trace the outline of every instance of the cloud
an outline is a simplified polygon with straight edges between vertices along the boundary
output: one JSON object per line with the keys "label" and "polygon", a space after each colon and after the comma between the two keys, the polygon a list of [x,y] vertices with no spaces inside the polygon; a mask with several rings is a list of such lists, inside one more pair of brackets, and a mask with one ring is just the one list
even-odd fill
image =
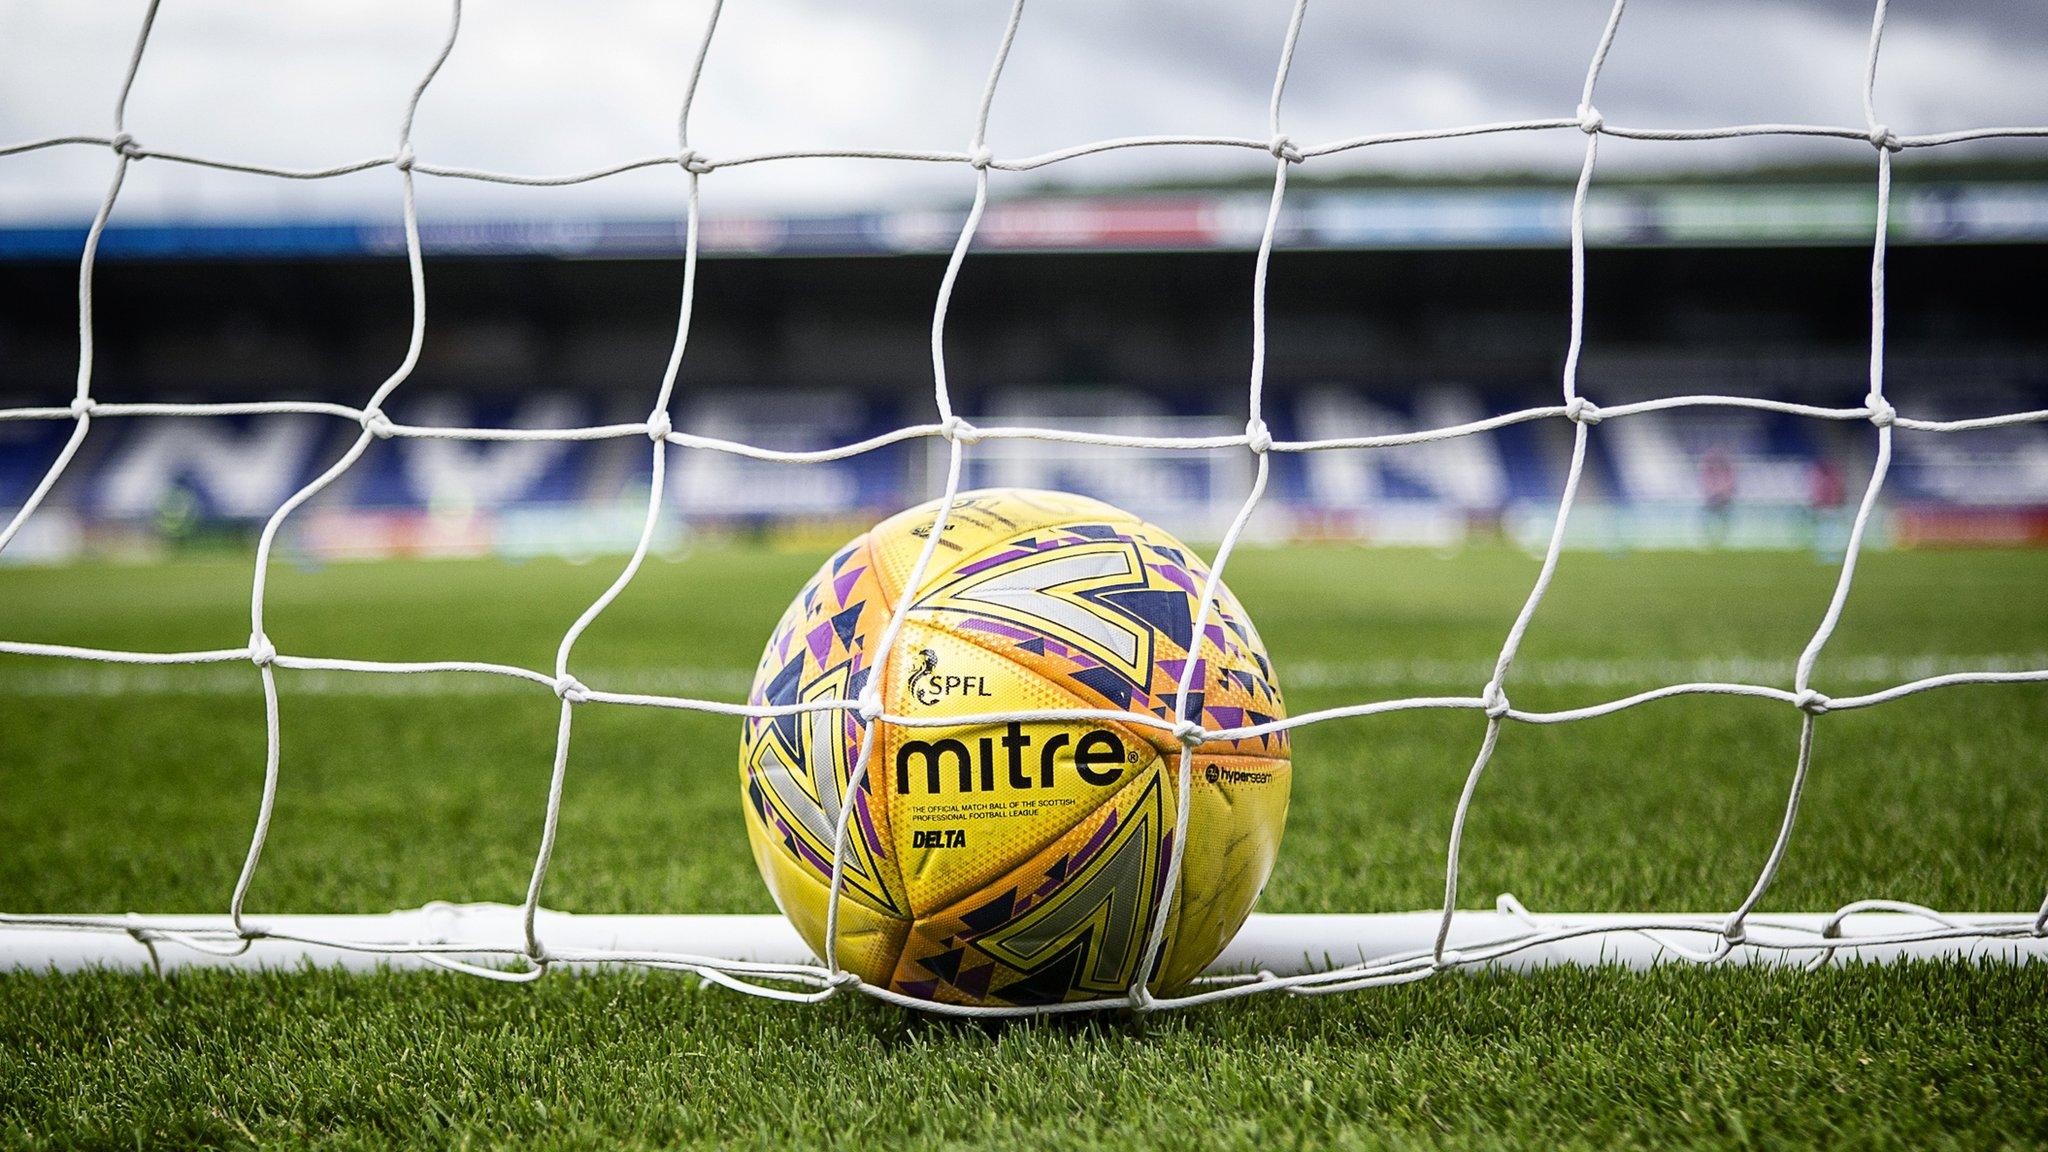
{"label": "cloud", "polygon": [[[129,128],[146,146],[281,166],[323,166],[392,152],[408,94],[445,34],[447,10],[415,0],[174,0],[160,11],[130,105]],[[984,81],[1009,10],[1001,0],[747,0],[724,8],[692,117],[692,144],[712,156],[808,148],[963,149],[971,134]],[[525,173],[560,173],[676,151],[676,117],[709,2],[566,5],[548,0],[471,0],[455,52],[422,103],[414,138],[419,155],[438,163]],[[1124,134],[1182,132],[1265,136],[1269,93],[1290,10],[1282,0],[1035,1],[1028,7],[989,120],[991,146],[1012,157]],[[1594,0],[1461,0],[1441,4],[1360,3],[1311,6],[1282,109],[1282,128],[1304,143],[1379,131],[1571,113],[1608,8]],[[1636,0],[1601,78],[1597,102],[1612,123],[1683,125],[1793,120],[1858,125],[1868,7],[1840,0],[1700,4]],[[2048,121],[2048,11],[2014,4],[1934,5],[1894,4],[1878,86],[1879,117],[1901,132]],[[143,4],[24,0],[0,13],[0,142],[110,130],[112,106]],[[124,218],[359,215],[392,210],[397,178],[388,170],[327,182],[291,182],[156,163],[137,165],[121,202]],[[711,209],[849,207],[962,200],[972,180],[960,167],[871,161],[800,161],[721,171],[704,182]],[[550,192],[423,180],[426,211],[549,214],[674,211],[683,179],[669,169]],[[1566,131],[1370,149],[1319,163],[1323,170],[1471,171],[1575,168],[1583,141]],[[99,200],[113,163],[103,150],[74,148],[0,159],[0,210],[17,219],[83,218]],[[1738,168],[1765,159],[1859,155],[1838,141],[1642,145],[1616,141],[1602,156],[1614,168]],[[1080,184],[1259,171],[1263,157],[1186,148],[1145,150],[1064,165],[1048,176]],[[998,175],[999,191],[1022,190],[1039,178]]]}

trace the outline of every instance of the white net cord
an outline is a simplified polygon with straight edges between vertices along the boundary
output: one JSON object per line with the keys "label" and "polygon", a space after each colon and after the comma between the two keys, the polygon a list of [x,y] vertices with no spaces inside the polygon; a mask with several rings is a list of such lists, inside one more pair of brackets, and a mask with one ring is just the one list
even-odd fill
{"label": "white net cord", "polygon": [[[1000,157],[986,135],[1006,60],[1022,26],[1026,0],[1014,0],[981,95],[973,134],[965,152],[848,149],[705,156],[690,146],[690,113],[722,9],[714,0],[684,84],[674,153],[562,174],[507,174],[432,164],[415,156],[411,131],[422,101],[461,37],[461,0],[453,0],[446,38],[409,97],[394,152],[324,169],[283,169],[150,149],[125,131],[126,108],[158,10],[151,0],[133,45],[108,135],[57,136],[0,147],[0,158],[50,148],[105,147],[115,167],[80,256],[76,394],[63,406],[0,409],[0,420],[72,421],[70,437],[0,535],[3,549],[56,485],[98,419],[299,412],[355,422],[361,433],[331,466],[281,504],[265,523],[255,554],[248,641],[239,647],[159,654],[0,640],[0,654],[149,665],[253,664],[263,685],[266,739],[263,785],[249,847],[223,920],[198,917],[0,913],[0,961],[13,940],[62,956],[68,940],[130,938],[159,966],[175,954],[242,962],[256,945],[294,945],[302,954],[401,965],[433,964],[496,980],[531,981],[557,965],[625,964],[684,971],[747,993],[814,1003],[849,989],[928,1010],[971,1015],[1080,1011],[1116,1005],[1153,1011],[1271,990],[1314,995],[1419,979],[1472,966],[1594,959],[1643,946],[1661,960],[1827,963],[1839,954],[1896,955],[1926,946],[2003,947],[2015,955],[2048,956],[2048,895],[2037,914],[1955,915],[1893,900],[1860,900],[1828,915],[1757,915],[1793,835],[1820,717],[1947,687],[2048,681],[2048,669],[1947,672],[1856,696],[1830,696],[1815,687],[1814,672],[1851,592],[1863,538],[1887,476],[1896,428],[1938,435],[2048,420],[2048,409],[1946,421],[1900,415],[1884,392],[1885,261],[1893,154],[1975,140],[2048,136],[2048,126],[1996,127],[1902,136],[1877,117],[1875,89],[1887,4],[1875,4],[1863,77],[1861,126],[1766,123],[1676,130],[1608,124],[1593,98],[1627,4],[1616,0],[1596,44],[1573,115],[1355,136],[1304,147],[1282,130],[1282,100],[1307,4],[1292,7],[1271,92],[1266,137],[1142,136],[1088,142],[1034,156]],[[710,918],[569,917],[541,906],[568,781],[574,714],[588,704],[630,705],[754,717],[851,710],[866,730],[848,790],[862,786],[880,726],[938,723],[886,713],[874,679],[857,698],[765,707],[685,696],[605,691],[571,671],[575,642],[636,577],[659,528],[670,446],[796,465],[842,459],[906,441],[937,438],[946,444],[945,495],[872,662],[885,663],[958,494],[967,453],[985,439],[1025,439],[1135,450],[1252,452],[1255,478],[1215,553],[1194,627],[1200,636],[1233,549],[1265,493],[1273,453],[1369,450],[1476,435],[1531,421],[1571,422],[1574,441],[1541,569],[1501,647],[1490,678],[1474,695],[1371,700],[1223,730],[1122,710],[1056,709],[946,718],[942,723],[1109,719],[1166,732],[1181,742],[1174,842],[1185,844],[1192,748],[1341,719],[1428,708],[1477,712],[1485,726],[1449,828],[1442,910],[1389,917],[1254,917],[1264,940],[1228,950],[1220,963],[1253,970],[1207,977],[1181,996],[1155,997],[1139,979],[1122,998],[1030,1008],[938,1006],[865,983],[837,965],[836,943],[850,805],[837,818],[824,962],[812,961],[785,931],[734,938]],[[1558,130],[1583,132],[1586,148],[1570,205],[1570,319],[1559,402],[1413,433],[1276,441],[1262,418],[1268,274],[1290,168],[1327,156],[1391,143]],[[1163,146],[1261,150],[1274,158],[1271,198],[1254,264],[1247,422],[1242,436],[1147,437],[1028,426],[975,427],[952,409],[945,359],[947,309],[989,200],[990,171],[1023,172],[1110,151]],[[1514,708],[1507,690],[1517,651],[1556,574],[1594,427],[1636,414],[1692,407],[1744,408],[1875,427],[1876,452],[1827,609],[1799,657],[1791,687],[1742,682],[1682,682],[1576,708],[1544,712]],[[1682,395],[1603,407],[1578,392],[1586,297],[1586,208],[1602,137],[1686,142],[1775,135],[1866,140],[1876,151],[1876,222],[1871,251],[1869,393],[1860,407],[1828,407],[1738,396]],[[473,661],[384,662],[281,653],[264,633],[266,573],[279,532],[294,512],[350,469],[376,440],[587,441],[649,439],[652,481],[638,542],[620,573],[561,637],[552,671]],[[779,451],[675,428],[669,410],[682,376],[696,293],[702,179],[725,168],[822,157],[963,165],[973,174],[973,199],[939,284],[931,324],[934,420],[821,451]],[[359,407],[320,402],[100,403],[93,398],[93,263],[129,166],[144,159],[295,180],[320,180],[387,167],[399,174],[412,314],[409,342],[399,365]],[[515,910],[438,907],[390,917],[249,916],[244,906],[268,837],[282,763],[277,668],[379,675],[454,673],[526,680],[559,698],[559,723],[541,831],[524,900]],[[414,191],[418,177],[533,186],[575,185],[652,167],[676,169],[684,181],[685,249],[676,336],[646,422],[567,428],[452,427],[397,424],[382,406],[415,368],[426,336],[426,277]],[[1799,714],[1798,751],[1776,835],[1744,900],[1724,915],[1540,916],[1504,896],[1493,912],[1459,912],[1459,867],[1467,819],[1507,723],[1564,724],[1686,694],[1754,697],[1785,703]],[[1182,853],[1173,853],[1139,972],[1150,972],[1162,947]],[[1175,716],[1188,700],[1196,663],[1190,660],[1177,688]],[[1285,964],[1288,949],[1325,962]]]}

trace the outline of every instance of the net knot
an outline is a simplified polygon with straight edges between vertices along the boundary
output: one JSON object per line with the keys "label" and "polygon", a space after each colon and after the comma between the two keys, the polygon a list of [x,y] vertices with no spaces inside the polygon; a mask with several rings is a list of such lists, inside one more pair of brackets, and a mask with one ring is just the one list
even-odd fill
{"label": "net knot", "polygon": [[1251,451],[1263,454],[1272,448],[1274,441],[1269,428],[1262,419],[1254,418],[1247,423],[1246,430],[1247,445]]}
{"label": "net knot", "polygon": [[90,396],[74,398],[70,403],[69,410],[72,416],[80,418],[87,417],[93,414],[97,408],[97,402]]}
{"label": "net knot", "polygon": [[1291,138],[1284,134],[1276,134],[1268,144],[1268,150],[1277,159],[1283,160],[1291,164],[1300,164],[1305,158]]}
{"label": "net knot", "polygon": [[673,431],[673,422],[666,409],[658,409],[649,416],[646,430],[650,440],[659,443],[664,442]]}
{"label": "net knot", "polygon": [[1589,104],[1580,107],[1578,111],[1578,126],[1583,133],[1590,135],[1596,135],[1604,129],[1604,118],[1597,108]]}
{"label": "net knot", "polygon": [[360,422],[364,430],[379,439],[388,439],[395,434],[395,426],[380,408],[373,406],[364,410],[360,418]]}
{"label": "net knot", "polygon": [[1574,396],[1565,407],[1565,415],[1572,420],[1590,427],[1599,424],[1603,418],[1603,414],[1599,406],[1582,396]]}
{"label": "net knot", "polygon": [[1722,929],[1720,935],[1727,946],[1731,948],[1741,946],[1747,942],[1746,929],[1741,919],[1732,919]]}
{"label": "net knot", "polygon": [[110,139],[109,144],[113,151],[122,156],[133,159],[143,158],[146,154],[131,134],[124,131],[115,135]]}
{"label": "net knot", "polygon": [[687,171],[694,174],[701,175],[710,172],[713,167],[711,162],[693,149],[685,149],[677,158],[680,166]]}
{"label": "net knot", "polygon": [[1182,719],[1174,724],[1171,730],[1172,735],[1186,748],[1193,749],[1206,742],[1208,735],[1200,725],[1192,720]]}
{"label": "net knot", "polygon": [[884,713],[883,705],[878,692],[864,691],[856,702],[856,713],[864,724],[872,723]]}
{"label": "net knot", "polygon": [[1891,427],[1895,423],[1897,416],[1896,408],[1881,396],[1873,393],[1865,397],[1865,406],[1869,412],[1868,418],[1874,426],[1881,428]]}
{"label": "net knot", "polygon": [[1828,711],[1831,704],[1830,698],[1816,690],[1808,688],[1796,694],[1793,702],[1796,707],[1810,715],[1819,715]]}
{"label": "net knot", "polygon": [[403,172],[409,172],[413,170],[416,160],[416,156],[412,144],[408,141],[402,143],[393,160],[394,167]]}
{"label": "net knot", "polygon": [[1432,957],[1432,970],[1439,972],[1451,970],[1466,962],[1462,953],[1455,949],[1446,948]]}
{"label": "net knot", "polygon": [[949,415],[940,425],[941,434],[945,439],[964,445],[971,445],[981,442],[982,432],[966,420],[956,415]]}
{"label": "net knot", "polygon": [[253,632],[248,640],[249,657],[254,665],[261,668],[270,666],[275,660],[278,653],[273,643],[261,632]]}
{"label": "net knot", "polygon": [[978,170],[985,170],[990,166],[994,158],[992,150],[984,143],[976,143],[968,154],[968,164]]}
{"label": "net knot", "polygon": [[1867,138],[1874,147],[1891,152],[1899,152],[1902,147],[1899,137],[1885,124],[1872,124],[1869,129]]}
{"label": "net knot", "polygon": [[578,704],[589,700],[589,689],[572,674],[564,672],[555,678],[552,685],[555,694],[564,701],[571,704]]}
{"label": "net knot", "polygon": [[825,983],[828,989],[835,991],[841,988],[852,988],[857,987],[863,982],[857,974],[847,970],[841,969],[833,972],[827,977]]}
{"label": "net knot", "polygon": [[1489,720],[1498,720],[1506,716],[1511,711],[1511,705],[1499,680],[1492,680],[1484,687],[1480,698],[1482,707]]}
{"label": "net knot", "polygon": [[1149,1012],[1156,1009],[1156,999],[1144,983],[1142,982],[1133,985],[1128,995],[1129,1008],[1134,1012]]}

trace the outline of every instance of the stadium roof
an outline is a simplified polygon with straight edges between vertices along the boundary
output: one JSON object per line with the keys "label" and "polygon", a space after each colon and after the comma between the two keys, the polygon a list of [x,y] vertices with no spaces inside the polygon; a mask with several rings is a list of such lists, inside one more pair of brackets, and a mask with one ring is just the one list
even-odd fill
{"label": "stadium roof", "polygon": [[[1305,190],[1290,193],[1280,219],[1280,244],[1297,249],[1550,247],[1568,242],[1570,188],[1449,185]],[[1675,184],[1597,187],[1588,206],[1588,241],[1596,246],[1859,245],[1869,242],[1874,222],[1874,193],[1868,186]],[[977,249],[1033,252],[1242,250],[1256,247],[1267,208],[1266,193],[1252,191],[1163,192],[1033,197],[992,203],[976,236]],[[243,259],[382,256],[404,251],[403,232],[394,212],[389,218],[116,222],[107,228],[100,254],[109,259]],[[951,249],[965,211],[921,208],[894,211],[706,216],[702,250],[713,256],[927,255]],[[618,258],[675,256],[682,248],[681,220],[648,216],[584,219],[490,215],[471,218],[422,218],[423,246],[445,255]],[[2048,182],[1957,182],[1895,188],[1889,237],[1899,243],[2019,243],[2048,241]],[[81,251],[85,222],[0,225],[0,260],[72,259]]]}

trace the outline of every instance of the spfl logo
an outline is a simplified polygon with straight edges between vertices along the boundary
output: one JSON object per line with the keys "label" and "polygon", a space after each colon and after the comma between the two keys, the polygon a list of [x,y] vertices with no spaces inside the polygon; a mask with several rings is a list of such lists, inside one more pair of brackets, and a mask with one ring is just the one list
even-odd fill
{"label": "spfl logo", "polygon": [[937,672],[938,659],[936,653],[928,647],[918,650],[916,660],[907,678],[906,687],[919,702],[928,706],[937,705],[949,696],[963,696],[990,697],[994,694],[987,688],[985,675],[942,675]]}

